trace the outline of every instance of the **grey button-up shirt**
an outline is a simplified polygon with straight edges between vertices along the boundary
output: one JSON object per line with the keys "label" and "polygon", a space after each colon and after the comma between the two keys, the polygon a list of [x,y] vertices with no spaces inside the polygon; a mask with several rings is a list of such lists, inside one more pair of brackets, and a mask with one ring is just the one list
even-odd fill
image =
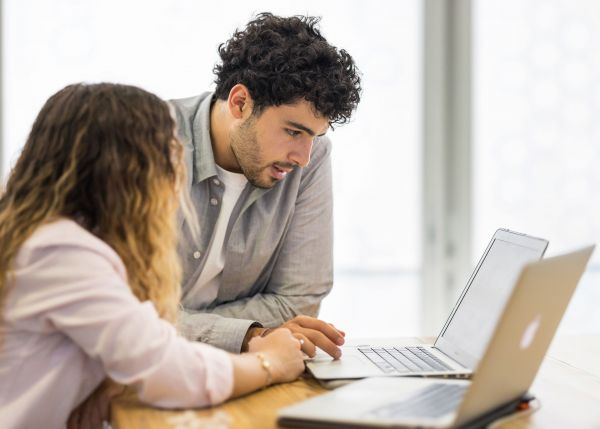
{"label": "grey button-up shirt", "polygon": [[272,188],[267,190],[247,185],[233,210],[225,236],[225,263],[217,298],[207,306],[195,284],[203,268],[220,209],[224,184],[218,180],[210,136],[210,112],[212,93],[205,93],[199,96],[172,101],[176,114],[180,139],[184,145],[189,187],[200,225],[200,242],[194,243],[184,223],[179,248],[184,270],[182,289],[182,308],[179,324],[182,334],[190,339],[202,341],[233,352],[239,352],[247,330],[256,322],[268,327],[275,327],[299,314],[317,316],[321,300],[331,291],[333,279],[332,258],[332,225],[331,142],[325,137],[315,139],[309,165],[304,168],[296,168]]}

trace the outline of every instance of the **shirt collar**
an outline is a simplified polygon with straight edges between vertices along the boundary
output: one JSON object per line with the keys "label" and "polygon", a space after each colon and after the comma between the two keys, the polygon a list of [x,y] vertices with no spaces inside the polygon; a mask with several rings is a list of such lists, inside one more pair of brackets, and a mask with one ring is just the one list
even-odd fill
{"label": "shirt collar", "polygon": [[[193,121],[193,143],[194,147],[193,168],[193,185],[212,177],[218,177],[217,171],[210,134],[210,113],[214,98],[214,93],[210,93],[201,101],[198,112]],[[251,194],[247,202],[248,205],[272,188],[268,189],[263,189],[250,185],[252,189]]]}
{"label": "shirt collar", "polygon": [[217,175],[216,167],[210,134],[210,114],[212,102],[215,93],[211,93],[202,101],[193,122],[193,142],[194,148],[193,183],[195,184]]}

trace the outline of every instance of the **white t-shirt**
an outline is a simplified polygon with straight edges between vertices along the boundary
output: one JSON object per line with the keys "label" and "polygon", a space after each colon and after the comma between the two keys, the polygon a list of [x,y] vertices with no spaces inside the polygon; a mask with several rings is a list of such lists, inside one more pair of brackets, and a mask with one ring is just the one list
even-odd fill
{"label": "white t-shirt", "polygon": [[214,301],[217,295],[224,266],[225,247],[224,246],[225,235],[233,209],[246,185],[249,182],[243,174],[235,173],[230,172],[216,165],[218,176],[224,187],[223,199],[213,235],[209,247],[206,262],[193,290],[200,291],[200,299],[202,304],[208,304]]}

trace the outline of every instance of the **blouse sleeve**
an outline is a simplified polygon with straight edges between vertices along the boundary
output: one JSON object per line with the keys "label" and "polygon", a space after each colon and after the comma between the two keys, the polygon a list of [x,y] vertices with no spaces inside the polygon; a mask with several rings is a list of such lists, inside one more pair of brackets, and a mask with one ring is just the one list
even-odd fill
{"label": "blouse sleeve", "polygon": [[84,246],[62,245],[32,249],[28,256],[29,262],[19,276],[24,283],[19,287],[35,288],[35,293],[28,293],[29,300],[27,308],[39,314],[38,320],[48,329],[58,331],[67,336],[90,357],[101,362],[107,375],[118,383],[133,386],[137,390],[140,400],[159,407],[201,407],[223,402],[231,395],[233,388],[233,368],[231,358],[226,352],[204,344],[190,342],[179,336],[173,325],[160,318],[151,302],[141,302],[134,296],[126,282],[121,262],[116,254],[111,255],[102,249],[96,250]]}

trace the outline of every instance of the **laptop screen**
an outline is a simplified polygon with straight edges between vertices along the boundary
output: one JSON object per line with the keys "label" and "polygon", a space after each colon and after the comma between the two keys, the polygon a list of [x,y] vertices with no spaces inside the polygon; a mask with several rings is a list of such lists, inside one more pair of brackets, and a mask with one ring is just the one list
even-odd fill
{"label": "laptop screen", "polygon": [[498,230],[486,250],[453,310],[436,342],[436,347],[466,367],[474,368],[481,358],[516,281],[524,265],[541,258],[547,246],[548,241],[505,230]]}

